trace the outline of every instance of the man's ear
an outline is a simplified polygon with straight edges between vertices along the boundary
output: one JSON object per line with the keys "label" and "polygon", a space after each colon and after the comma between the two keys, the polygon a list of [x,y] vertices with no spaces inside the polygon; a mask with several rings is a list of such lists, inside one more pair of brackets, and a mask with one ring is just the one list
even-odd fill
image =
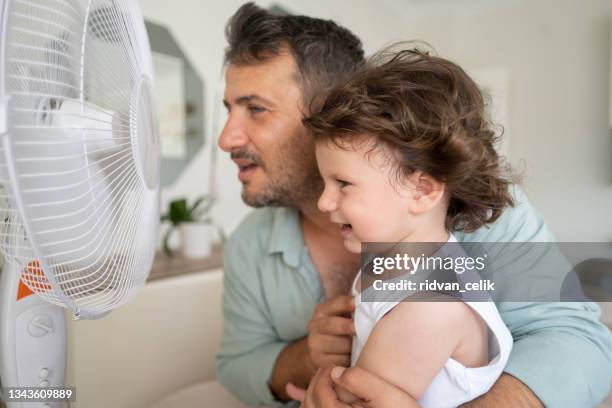
{"label": "man's ear", "polygon": [[411,204],[411,212],[415,214],[421,214],[429,211],[437,205],[444,198],[445,190],[445,184],[440,181],[421,171],[416,171],[410,175],[410,182],[414,187],[412,194],[413,200]]}

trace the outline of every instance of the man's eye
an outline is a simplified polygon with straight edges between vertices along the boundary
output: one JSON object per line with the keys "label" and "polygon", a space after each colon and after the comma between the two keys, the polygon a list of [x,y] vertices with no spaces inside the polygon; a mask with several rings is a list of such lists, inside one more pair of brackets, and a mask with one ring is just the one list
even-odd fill
{"label": "man's eye", "polygon": [[247,107],[250,113],[255,114],[260,113],[265,111],[265,109],[261,107],[252,105]]}
{"label": "man's eye", "polygon": [[339,182],[340,188],[343,188],[350,185],[350,183],[344,180],[337,179],[338,184]]}

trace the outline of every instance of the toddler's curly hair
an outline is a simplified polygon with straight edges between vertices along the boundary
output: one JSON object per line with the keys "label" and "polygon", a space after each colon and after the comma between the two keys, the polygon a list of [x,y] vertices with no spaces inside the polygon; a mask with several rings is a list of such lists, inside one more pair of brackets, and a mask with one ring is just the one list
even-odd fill
{"label": "toddler's curly hair", "polygon": [[514,179],[509,168],[493,147],[498,137],[487,117],[483,95],[474,81],[457,64],[417,48],[407,49],[396,52],[389,48],[370,57],[362,68],[347,82],[332,89],[322,104],[303,123],[318,141],[332,142],[343,149],[363,136],[373,136],[378,144],[386,145],[395,153],[397,174],[407,176],[418,169],[444,183],[449,199],[446,223],[447,230],[471,232],[498,219],[505,207],[515,205],[509,188]]}

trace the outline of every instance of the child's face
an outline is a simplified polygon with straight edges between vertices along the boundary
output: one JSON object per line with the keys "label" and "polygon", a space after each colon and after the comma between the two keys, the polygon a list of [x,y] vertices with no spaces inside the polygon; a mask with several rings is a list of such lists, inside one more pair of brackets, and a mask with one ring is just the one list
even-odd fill
{"label": "child's face", "polygon": [[329,213],[331,221],[337,224],[344,239],[344,245],[350,252],[357,253],[361,252],[361,242],[398,242],[411,233],[411,218],[410,209],[413,199],[414,186],[407,182],[403,183],[394,182],[393,168],[387,155],[376,149],[365,156],[370,149],[370,143],[362,143],[347,150],[341,149],[331,142],[324,141],[316,143],[316,156],[319,169],[325,184],[324,190],[318,202],[318,206],[321,211]]}

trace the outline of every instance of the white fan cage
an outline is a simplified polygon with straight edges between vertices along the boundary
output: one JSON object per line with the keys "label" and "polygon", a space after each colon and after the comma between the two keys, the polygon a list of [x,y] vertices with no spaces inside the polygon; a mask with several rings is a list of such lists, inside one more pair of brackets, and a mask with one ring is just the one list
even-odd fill
{"label": "white fan cage", "polygon": [[0,134],[4,133],[0,145],[0,247],[8,262],[18,264],[22,280],[29,289],[48,301],[71,309],[77,318],[96,318],[127,302],[146,281],[153,261],[159,220],[159,143],[153,97],[153,73],[150,49],[142,17],[136,0],[12,0],[4,2],[0,30]]}

